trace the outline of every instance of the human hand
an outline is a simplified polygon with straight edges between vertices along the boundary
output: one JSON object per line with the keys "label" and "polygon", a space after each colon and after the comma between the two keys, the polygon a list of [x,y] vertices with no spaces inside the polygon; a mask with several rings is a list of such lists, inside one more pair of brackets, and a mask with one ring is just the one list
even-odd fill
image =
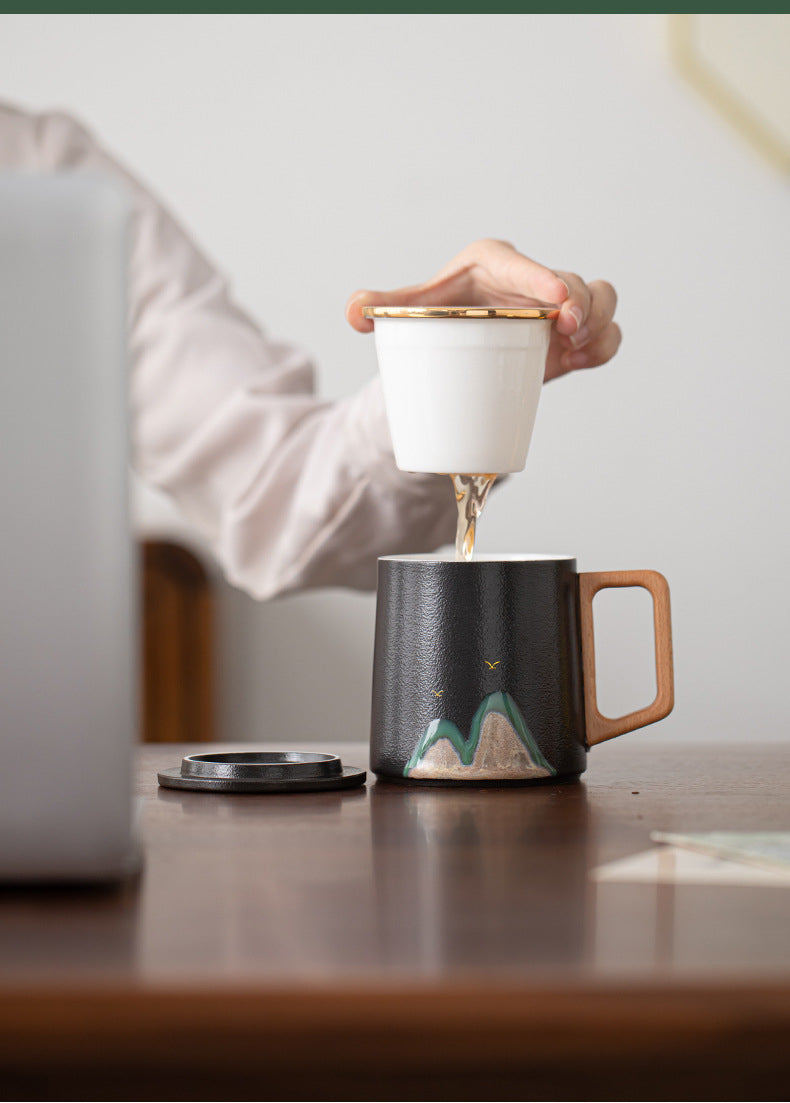
{"label": "human hand", "polygon": [[618,298],[612,285],[599,279],[587,283],[574,273],[549,269],[523,255],[507,242],[485,239],[472,243],[426,283],[388,292],[358,291],[347,301],[346,312],[347,321],[359,332],[371,332],[374,322],[362,315],[362,307],[376,305],[529,307],[537,302],[559,304],[560,312],[553,326],[544,379],[548,380],[574,370],[602,365],[614,356],[621,342],[621,328],[612,320]]}

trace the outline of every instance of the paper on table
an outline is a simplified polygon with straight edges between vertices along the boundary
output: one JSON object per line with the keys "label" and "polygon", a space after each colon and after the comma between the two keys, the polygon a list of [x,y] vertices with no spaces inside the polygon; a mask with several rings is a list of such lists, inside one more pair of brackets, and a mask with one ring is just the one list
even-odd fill
{"label": "paper on table", "polygon": [[591,878],[600,882],[662,883],[681,884],[761,886],[790,887],[790,870],[772,869],[717,858],[709,855],[670,846],[660,846],[599,867],[591,871]]}
{"label": "paper on table", "polygon": [[651,840],[725,859],[753,864],[766,868],[790,871],[790,832],[743,832],[715,831],[687,834],[651,832]]}

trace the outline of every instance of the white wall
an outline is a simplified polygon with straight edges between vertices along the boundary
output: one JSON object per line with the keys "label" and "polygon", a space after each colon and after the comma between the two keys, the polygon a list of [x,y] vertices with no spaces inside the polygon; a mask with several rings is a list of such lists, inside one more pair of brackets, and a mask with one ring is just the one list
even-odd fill
{"label": "white wall", "polygon": [[[567,378],[545,388],[528,466],[493,498],[478,535],[481,550],[573,551],[585,570],[656,566],[672,583],[678,704],[670,719],[633,739],[786,739],[788,500],[787,412],[790,332],[786,289],[790,236],[788,184],[681,82],[668,60],[663,16],[314,16],[177,16],[20,15],[0,17],[0,95],[37,109],[56,106],[78,113],[165,198],[234,281],[240,299],[274,334],[299,340],[316,354],[323,391],[335,397],[358,386],[375,368],[372,342],[346,328],[342,305],[357,286],[394,286],[425,277],[476,236],[506,237],[543,262],[611,280],[619,290],[624,343],[616,362],[602,370]],[[349,593],[310,594],[262,606],[223,589],[225,732],[229,738],[366,738],[374,599]],[[644,603],[612,598],[602,610],[603,705],[633,707],[649,694],[648,649],[629,636],[648,637]]]}

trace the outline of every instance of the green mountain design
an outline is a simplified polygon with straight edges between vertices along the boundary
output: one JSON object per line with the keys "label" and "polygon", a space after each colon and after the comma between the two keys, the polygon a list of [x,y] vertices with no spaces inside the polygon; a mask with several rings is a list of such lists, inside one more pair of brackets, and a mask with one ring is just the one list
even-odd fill
{"label": "green mountain design", "polygon": [[485,697],[478,708],[472,720],[469,737],[465,737],[454,723],[446,719],[436,719],[431,722],[419,740],[403,772],[406,778],[428,752],[440,739],[446,739],[451,743],[463,765],[471,766],[476,755],[484,722],[490,714],[496,713],[506,717],[536,766],[546,770],[549,775],[555,775],[556,771],[547,761],[530,732],[514,699],[507,692],[497,691]]}

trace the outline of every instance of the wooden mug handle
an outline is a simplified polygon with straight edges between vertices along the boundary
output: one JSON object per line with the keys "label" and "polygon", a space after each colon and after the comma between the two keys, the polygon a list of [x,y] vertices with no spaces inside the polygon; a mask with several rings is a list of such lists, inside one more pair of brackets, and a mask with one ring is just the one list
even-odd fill
{"label": "wooden mug handle", "polygon": [[[579,594],[587,744],[591,746],[662,719],[671,712],[674,704],[674,685],[669,590],[667,580],[658,572],[649,570],[579,573]],[[593,614],[592,606],[594,595],[604,588],[629,587],[640,586],[650,592],[653,600],[657,694],[654,701],[646,707],[615,719],[603,716],[597,708]]]}

